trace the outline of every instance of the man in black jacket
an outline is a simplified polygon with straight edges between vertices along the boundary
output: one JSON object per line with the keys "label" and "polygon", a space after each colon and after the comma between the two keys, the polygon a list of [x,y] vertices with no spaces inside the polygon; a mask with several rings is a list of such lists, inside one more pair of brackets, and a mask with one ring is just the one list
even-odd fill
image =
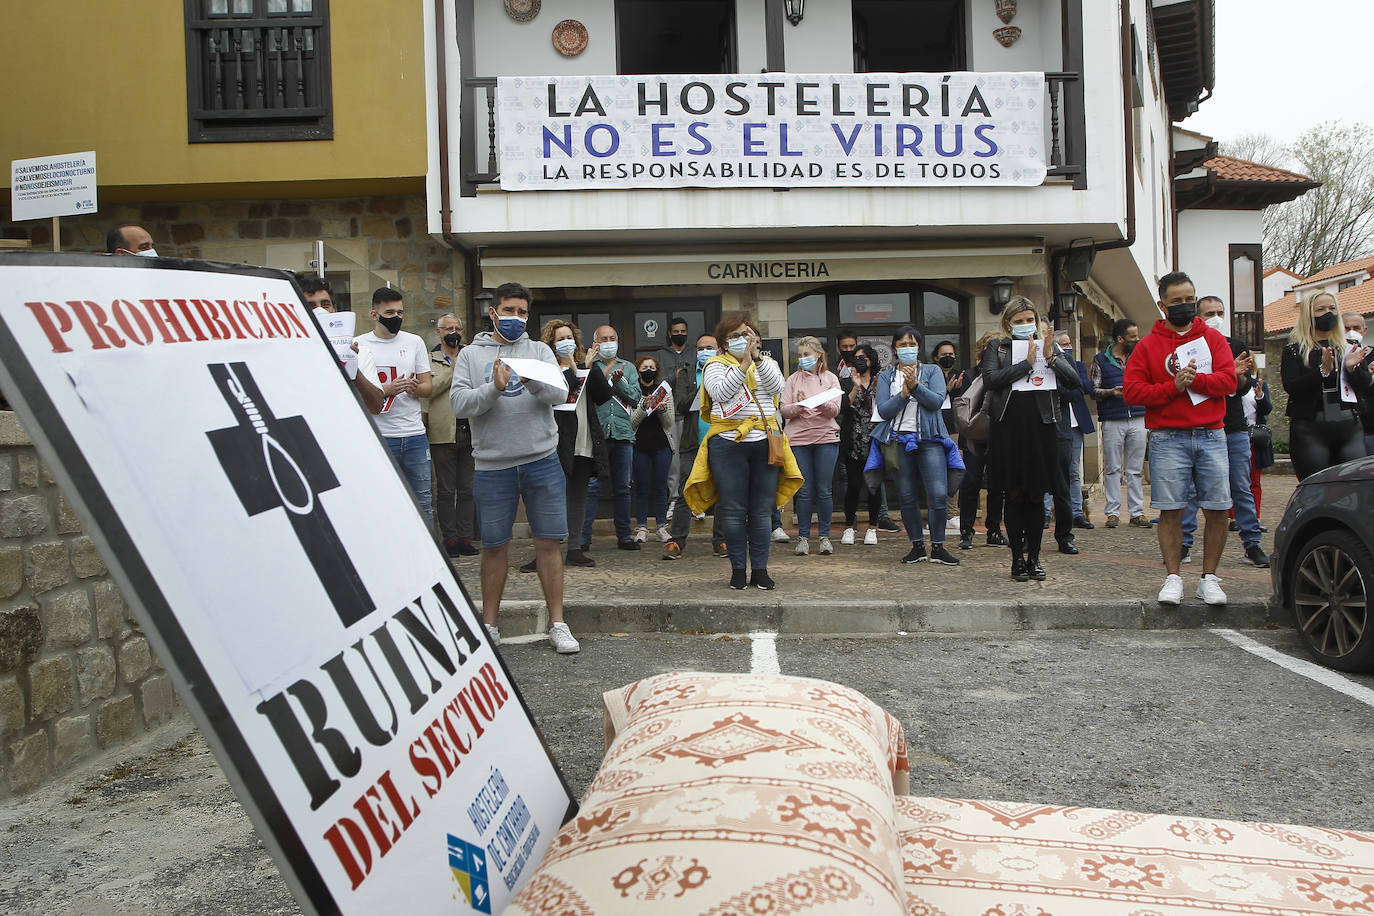
{"label": "man in black jacket", "polygon": [[[1347,340],[1352,345],[1357,346],[1362,345],[1368,333],[1367,323],[1363,315],[1353,312],[1343,315],[1343,322]],[[1374,455],[1374,398],[1365,397],[1360,404],[1360,413],[1367,454]],[[1374,351],[1365,360],[1367,365],[1374,360]]]}
{"label": "man in black jacket", "polygon": [[[696,371],[679,373],[674,383],[674,406],[676,414],[684,419],[679,444],[679,471],[676,495],[673,503],[670,538],[664,545],[663,560],[680,559],[693,521],[692,511],[686,504],[683,491],[696,459],[701,438],[700,415],[700,395],[702,368],[707,360],[720,351],[716,339],[712,334],[701,334],[697,340],[695,350]],[[719,513],[712,512],[712,551],[718,556],[725,556],[725,540]]]}
{"label": "man in black jacket", "polygon": [[[1238,382],[1236,391],[1227,397],[1224,423],[1229,463],[1229,477],[1234,516],[1244,549],[1244,563],[1267,569],[1270,565],[1268,556],[1260,546],[1261,532],[1250,482],[1251,460],[1249,427],[1244,414],[1242,399],[1253,387],[1254,364],[1252,355],[1243,342],[1227,337],[1234,357]],[[1224,303],[1216,296],[1207,296],[1198,300],[1199,316],[1210,326],[1224,334],[1228,329]],[[1197,525],[1197,504],[1194,496],[1185,509],[1182,524],[1183,541],[1182,563],[1191,562],[1190,551]]]}

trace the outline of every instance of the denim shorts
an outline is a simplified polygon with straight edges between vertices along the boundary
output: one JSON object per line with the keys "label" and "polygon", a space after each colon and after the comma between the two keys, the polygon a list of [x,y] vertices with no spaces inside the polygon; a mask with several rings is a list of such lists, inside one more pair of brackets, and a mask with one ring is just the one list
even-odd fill
{"label": "denim shorts", "polygon": [[1204,510],[1227,510],[1232,506],[1229,482],[1229,455],[1225,429],[1162,429],[1150,431],[1148,440],[1151,493],[1151,507],[1162,511],[1184,509],[1193,493],[1197,492],[1197,505]]}
{"label": "denim shorts", "polygon": [[519,504],[523,497],[532,537],[559,540],[567,537],[567,515],[564,471],[556,453],[538,460],[506,469],[475,471],[473,491],[480,519],[482,546],[490,548],[500,547],[511,541],[513,525]]}

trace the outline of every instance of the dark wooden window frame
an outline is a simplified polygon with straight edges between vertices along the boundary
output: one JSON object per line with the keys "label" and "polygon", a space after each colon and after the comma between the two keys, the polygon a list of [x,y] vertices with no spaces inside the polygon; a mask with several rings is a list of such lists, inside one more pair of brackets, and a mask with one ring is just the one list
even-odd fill
{"label": "dark wooden window frame", "polygon": [[[1263,347],[1263,313],[1264,309],[1263,288],[1263,253],[1261,244],[1251,243],[1247,244],[1229,244],[1228,249],[1227,272],[1230,298],[1228,310],[1232,317],[1232,336],[1257,349]],[[1255,308],[1254,312],[1238,312],[1235,308],[1237,298],[1233,263],[1241,256],[1247,257],[1254,263],[1253,300]]]}
{"label": "dark wooden window frame", "polygon": [[[217,16],[205,15],[206,0],[184,0],[186,37],[188,141],[192,143],[333,140],[332,88],[328,0],[313,0],[311,13],[267,14],[265,0],[254,0],[254,14]],[[237,30],[254,30],[253,51],[225,48]],[[310,33],[313,49],[304,49],[306,31]],[[264,49],[264,37],[270,34],[273,50]],[[223,49],[212,50],[212,39]]]}
{"label": "dark wooden window frame", "polygon": [[[937,342],[952,339],[957,345],[961,361],[970,358],[972,339],[970,335],[972,297],[965,292],[923,280],[849,282],[813,288],[788,298],[787,306],[810,296],[823,295],[826,301],[826,323],[824,327],[794,325],[788,317],[788,340],[809,334],[822,338],[830,353],[834,352],[834,337],[837,330],[843,328],[863,336],[874,334],[891,334],[896,328],[909,323],[922,331],[922,351]],[[840,296],[868,293],[894,293],[906,293],[913,296],[911,321],[888,322],[868,324],[840,321]],[[934,331],[926,324],[923,300],[915,300],[915,295],[928,292],[935,293],[957,301],[959,310],[958,331],[951,325],[938,325]]]}

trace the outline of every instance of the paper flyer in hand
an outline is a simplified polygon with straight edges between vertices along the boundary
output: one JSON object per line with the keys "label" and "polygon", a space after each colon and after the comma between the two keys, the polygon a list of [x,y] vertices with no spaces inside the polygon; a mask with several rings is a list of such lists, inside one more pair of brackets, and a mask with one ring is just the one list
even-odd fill
{"label": "paper flyer in hand", "polygon": [[575,411],[585,388],[585,383],[589,373],[588,369],[575,369],[576,379],[564,403],[552,408],[557,411]]}
{"label": "paper flyer in hand", "polygon": [[563,388],[566,384],[562,371],[557,365],[537,359],[509,357],[502,357],[502,362],[523,380],[539,382],[554,387]]}
{"label": "paper flyer in hand", "polygon": [[1014,365],[1030,358],[1032,362],[1032,370],[1029,376],[1013,382],[1012,391],[1057,390],[1057,378],[1045,359],[1043,353],[1043,343],[1039,341],[1030,341],[1012,340],[1011,345],[1011,357]]}
{"label": "paper flyer in hand", "polygon": [[[1195,362],[1197,375],[1205,374],[1213,372],[1212,354],[1205,338],[1199,338],[1180,345],[1174,352],[1174,365],[1171,367],[1175,373],[1188,365],[1190,361]],[[1188,394],[1191,401],[1195,406],[1207,400],[1209,396],[1194,391],[1190,388]]]}
{"label": "paper flyer in hand", "polygon": [[819,407],[833,400],[840,398],[843,393],[841,389],[837,387],[835,388],[828,388],[817,394],[797,402],[797,406],[811,408]]}

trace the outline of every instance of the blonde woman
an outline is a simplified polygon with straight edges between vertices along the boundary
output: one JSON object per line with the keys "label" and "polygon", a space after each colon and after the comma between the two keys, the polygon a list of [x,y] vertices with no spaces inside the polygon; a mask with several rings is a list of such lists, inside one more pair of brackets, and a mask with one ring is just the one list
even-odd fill
{"label": "blonde woman", "polygon": [[[839,425],[837,419],[841,406],[840,382],[828,369],[823,346],[815,336],[805,336],[797,341],[798,369],[788,377],[781,400],[781,413],[787,421],[787,436],[805,481],[795,496],[800,536],[795,551],[802,556],[808,555],[813,510],[817,520],[820,556],[834,553],[830,538],[833,510],[832,481],[839,450]],[[814,406],[804,406],[800,403],[828,391],[837,392],[833,399]]]}
{"label": "blonde woman", "polygon": [[[1053,334],[1040,335],[1040,315],[1034,304],[1024,296],[1014,296],[1000,316],[1004,337],[987,344],[981,363],[991,422],[988,456],[988,489],[1004,493],[1007,532],[1012,552],[1011,576],[1014,581],[1045,580],[1046,574],[1040,563],[1044,495],[1050,491],[1058,468],[1057,433],[1059,399],[1055,390],[1013,390],[1014,383],[1028,377],[1033,370],[1032,356],[1038,356],[1048,363],[1060,387],[1076,389],[1082,386],[1076,368],[1055,345]],[[1027,341],[1027,358],[1013,360],[1012,341]]]}
{"label": "blonde woman", "polygon": [[1359,413],[1358,396],[1368,396],[1374,386],[1369,367],[1363,363],[1371,348],[1348,344],[1343,335],[1342,318],[1336,296],[1318,291],[1301,300],[1296,323],[1282,354],[1281,379],[1288,396],[1287,415],[1290,421],[1290,452],[1295,474],[1299,480],[1327,467],[1366,455]]}

